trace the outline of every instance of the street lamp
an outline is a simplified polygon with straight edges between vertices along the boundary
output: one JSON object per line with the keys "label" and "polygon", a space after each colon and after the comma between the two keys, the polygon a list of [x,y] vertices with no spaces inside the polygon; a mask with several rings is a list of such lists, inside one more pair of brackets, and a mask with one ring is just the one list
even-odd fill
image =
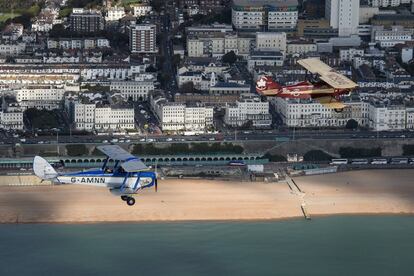
{"label": "street lamp", "polygon": [[56,137],[57,151],[58,157],[60,155],[59,146],[59,141],[58,138],[59,140],[58,132],[59,134],[59,129],[56,129]]}

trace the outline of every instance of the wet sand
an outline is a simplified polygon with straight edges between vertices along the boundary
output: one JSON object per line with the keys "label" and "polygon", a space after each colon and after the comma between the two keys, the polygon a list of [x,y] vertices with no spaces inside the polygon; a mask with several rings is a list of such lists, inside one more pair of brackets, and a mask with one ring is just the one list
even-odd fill
{"label": "wet sand", "polygon": [[68,223],[102,222],[155,221],[214,220],[255,220],[282,219],[303,216],[300,206],[303,199],[311,216],[338,214],[368,214],[385,213],[394,214],[399,213],[414,214],[414,170],[371,170],[294,178],[296,182],[305,194],[299,195],[291,191],[286,183],[246,183],[210,180],[160,180],[158,194],[152,189],[145,190],[136,197],[136,204],[132,207],[127,205],[117,197],[113,196],[104,188],[69,185],[47,186],[0,186],[0,223],[26,223],[45,222]]}

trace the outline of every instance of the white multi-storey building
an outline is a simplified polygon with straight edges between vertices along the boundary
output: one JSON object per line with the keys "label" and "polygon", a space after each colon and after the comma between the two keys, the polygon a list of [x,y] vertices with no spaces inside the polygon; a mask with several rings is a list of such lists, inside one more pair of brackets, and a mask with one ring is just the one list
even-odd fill
{"label": "white multi-storey building", "polygon": [[152,6],[151,6],[147,4],[133,4],[135,5],[131,5],[133,9],[134,16],[139,17],[144,16],[152,11]]}
{"label": "white multi-storey building", "polygon": [[398,106],[392,105],[387,105],[383,103],[371,102],[369,106],[369,127],[376,131],[397,130],[401,130],[406,128],[406,108],[402,105]]}
{"label": "white multi-storey building", "polygon": [[349,48],[347,49],[340,49],[339,54],[341,62],[342,61],[352,62],[353,61],[355,57],[360,57],[364,56],[364,50],[362,49],[353,48]]}
{"label": "white multi-storey building", "polygon": [[249,96],[242,96],[235,104],[226,106],[225,111],[224,122],[228,125],[236,127],[242,126],[250,121],[253,127],[270,127],[272,121],[271,116],[269,112],[269,101],[263,101],[257,96]]}
{"label": "white multi-storey building", "polygon": [[145,100],[148,98],[148,94],[152,91],[154,91],[154,81],[145,80],[143,81],[115,81],[111,82],[110,86],[110,90],[113,91],[117,91],[121,93],[126,99],[131,98],[135,101],[141,100]]}
{"label": "white multi-storey building", "polygon": [[265,29],[276,31],[291,31],[295,29],[298,17],[298,12],[297,10],[298,2],[294,0],[279,1],[275,0],[258,0],[254,1],[246,0],[234,0],[232,7],[232,23],[235,28],[239,30],[267,30]]}
{"label": "white multi-storey building", "polygon": [[256,66],[283,66],[284,56],[281,52],[275,51],[252,51],[247,61],[247,67],[250,72],[254,72],[253,71]]}
{"label": "white multi-storey building", "polygon": [[327,0],[325,4],[325,15],[326,19],[330,21],[330,26],[335,29],[338,29],[338,36],[348,36],[358,34],[359,16],[359,0]]}
{"label": "white multi-storey building", "polygon": [[39,85],[34,86],[30,85],[23,88],[19,89],[15,91],[16,99],[20,105],[24,109],[31,108],[46,109],[50,110],[58,108],[64,96],[65,90],[63,86]]}
{"label": "white multi-storey building", "polygon": [[317,52],[317,47],[316,43],[311,42],[307,41],[292,41],[287,44],[287,48],[286,53],[289,55],[297,54],[301,55],[312,52]]}
{"label": "white multi-storey building", "polygon": [[250,85],[246,84],[241,84],[233,82],[217,82],[214,86],[210,86],[209,89],[209,94],[214,95],[220,96],[221,95],[236,95],[249,94],[250,92]]}
{"label": "white multi-storey building", "polygon": [[370,6],[375,7],[385,7],[383,8],[390,7],[396,7],[401,5],[402,4],[409,4],[411,0],[369,0],[368,3]]}
{"label": "white multi-storey building", "polygon": [[224,33],[211,33],[205,34],[191,35],[187,37],[187,51],[189,57],[220,57],[227,53],[231,51],[238,55],[244,56],[248,56],[254,42],[254,37],[246,34],[239,34],[226,32]]}
{"label": "white multi-storey building", "polygon": [[9,101],[9,99],[6,100],[3,96],[2,103],[0,110],[0,128],[4,129],[21,130],[24,128],[23,117],[23,111],[19,104],[13,101]]}
{"label": "white multi-storey building", "polygon": [[[298,19],[298,13],[293,3],[291,7],[286,9],[287,8],[280,8],[280,7],[275,10],[269,10],[267,19],[268,25],[268,30],[288,30],[286,31],[294,30],[296,27]],[[283,1],[288,4],[290,2],[288,1]]]}
{"label": "white multi-storey building", "polygon": [[261,51],[279,51],[283,53],[286,53],[286,33],[284,32],[257,32],[256,35],[256,50]]}
{"label": "white multi-storey building", "polygon": [[396,46],[394,45],[398,44],[403,44],[408,41],[412,41],[413,40],[412,35],[412,31],[410,30],[404,30],[404,28],[400,26],[393,26],[391,30],[385,30],[382,28],[376,28],[372,30],[373,34],[373,41],[377,43],[382,47],[384,48]]}
{"label": "white multi-storey building", "polygon": [[125,16],[125,9],[122,7],[112,7],[108,9],[105,19],[107,21],[117,21]]}
{"label": "white multi-storey building", "polygon": [[200,89],[201,88],[201,84],[203,77],[201,72],[184,72],[186,73],[179,74],[178,77],[178,86],[180,87],[184,84],[190,82],[192,82],[194,86],[196,89]]}
{"label": "white multi-storey building", "polygon": [[414,130],[414,107],[406,107],[406,129]]}
{"label": "white multi-storey building", "polygon": [[202,133],[207,131],[207,129],[213,125],[213,114],[214,110],[213,107],[208,107],[200,103],[190,104],[169,102],[163,97],[151,98],[151,105],[160,123],[160,125],[163,131],[172,131],[174,132],[191,131]]}
{"label": "white multi-storey building", "polygon": [[53,25],[53,21],[49,20],[44,20],[38,19],[33,22],[31,26],[31,30],[34,32],[48,32],[52,30],[54,23]]}
{"label": "white multi-storey building", "polygon": [[186,27],[186,34],[188,35],[201,34],[222,33],[229,32],[233,32],[233,29],[231,25],[213,23],[213,24],[197,26],[194,26]]}
{"label": "white multi-storey building", "polygon": [[285,124],[290,127],[345,127],[346,123],[351,119],[356,120],[360,126],[368,126],[368,103],[359,100],[355,101],[347,101],[346,103],[347,107],[342,112],[338,113],[331,109],[326,107],[320,103],[309,100],[275,98],[273,101],[276,110],[280,115],[284,123]]}
{"label": "white multi-storey building", "polygon": [[71,115],[76,129],[89,131],[94,130],[102,132],[111,131],[115,131],[122,132],[128,129],[135,129],[134,116],[134,108],[125,102],[123,97],[118,94],[110,95],[106,95],[98,93],[84,93],[79,96],[79,98],[67,98],[65,105]]}
{"label": "white multi-storey building", "polygon": [[134,114],[134,110],[132,106],[128,107],[120,107],[109,106],[105,107],[95,107],[95,124],[94,128],[98,131],[103,131],[114,130],[119,132],[123,132],[126,130],[131,130],[135,129]]}
{"label": "white multi-storey building", "polygon": [[110,46],[109,40],[105,38],[86,38],[82,39],[62,38],[49,38],[47,42],[47,45],[48,49],[82,49],[105,48],[109,48]]}
{"label": "white multi-storey building", "polygon": [[158,52],[156,44],[156,25],[150,24],[139,24],[130,26],[129,37],[130,49],[132,53],[154,53]]}
{"label": "white multi-storey building", "polygon": [[24,43],[4,43],[0,42],[0,56],[15,56],[20,54],[24,52],[26,48],[26,44]]}

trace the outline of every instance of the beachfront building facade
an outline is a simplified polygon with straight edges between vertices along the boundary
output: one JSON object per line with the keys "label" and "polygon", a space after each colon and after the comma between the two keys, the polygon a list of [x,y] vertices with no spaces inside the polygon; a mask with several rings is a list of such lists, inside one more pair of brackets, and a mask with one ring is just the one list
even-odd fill
{"label": "beachfront building facade", "polygon": [[224,122],[228,125],[234,127],[241,127],[245,125],[251,125],[248,127],[263,128],[267,128],[271,126],[272,120],[271,116],[269,112],[269,101],[263,101],[257,96],[246,95],[243,96],[233,104],[228,105],[225,107],[225,111]]}
{"label": "beachfront building facade", "polygon": [[276,98],[271,101],[276,111],[277,111],[285,125],[291,127],[345,127],[347,123],[351,118],[357,121],[359,126],[368,126],[369,119],[368,116],[369,103],[360,100],[346,101],[347,106],[342,112],[338,113],[331,109],[315,101],[310,100],[290,99]]}
{"label": "beachfront building facade", "polygon": [[199,133],[203,133],[213,126],[213,114],[214,110],[213,107],[209,107],[201,103],[179,103],[167,101],[165,97],[159,96],[160,97],[151,98],[151,106],[159,121],[163,131],[172,132],[181,132],[190,131]]}
{"label": "beachfront building facade", "polygon": [[15,130],[23,130],[24,126],[23,115],[23,111],[19,104],[13,99],[9,97],[4,96],[1,101],[0,116],[0,129]]}
{"label": "beachfront building facade", "polygon": [[91,93],[85,93],[78,95],[68,95],[65,100],[65,108],[73,122],[76,129],[81,130],[104,132],[111,131],[121,132],[135,128],[134,114],[134,109],[132,105],[126,102],[124,98],[119,94]]}
{"label": "beachfront building facade", "polygon": [[372,101],[369,106],[369,127],[376,131],[399,130],[406,129],[406,125],[407,115],[406,108],[402,105],[388,105],[383,102],[376,102]]}

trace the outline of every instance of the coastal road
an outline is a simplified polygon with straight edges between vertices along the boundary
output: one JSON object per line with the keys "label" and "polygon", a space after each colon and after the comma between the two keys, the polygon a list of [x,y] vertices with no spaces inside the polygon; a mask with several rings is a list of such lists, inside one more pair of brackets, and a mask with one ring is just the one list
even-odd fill
{"label": "coastal road", "polygon": [[65,135],[51,135],[22,138],[26,140],[20,141],[21,137],[8,137],[2,140],[0,143],[5,144],[13,144],[17,143],[32,144],[52,144],[83,143],[87,144],[90,143],[94,144],[99,143],[128,143],[151,142],[164,142],[168,143],[179,142],[203,142],[226,141],[277,141],[308,140],[330,140],[359,139],[376,140],[391,139],[406,140],[414,138],[414,132],[410,131],[381,132],[363,131],[287,131],[281,132],[268,130],[269,131],[239,131],[223,134],[208,134],[187,136],[183,135],[152,135],[142,136],[124,135],[120,136],[112,135],[71,135],[73,136]]}

